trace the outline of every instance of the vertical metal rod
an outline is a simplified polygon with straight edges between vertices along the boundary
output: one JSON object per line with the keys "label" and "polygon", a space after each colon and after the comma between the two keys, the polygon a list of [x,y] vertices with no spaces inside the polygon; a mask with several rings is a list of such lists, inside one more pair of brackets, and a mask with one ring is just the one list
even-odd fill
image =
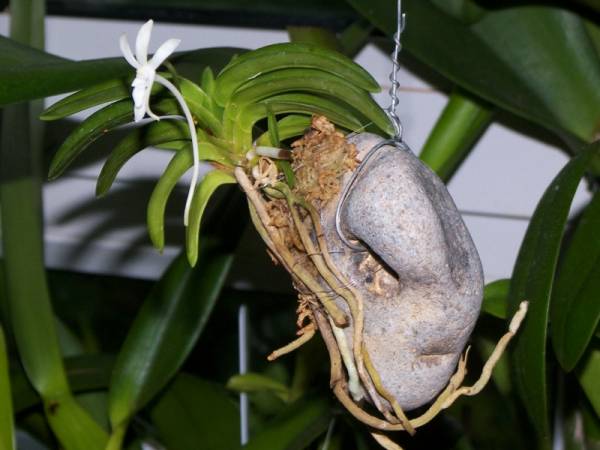
{"label": "vertical metal rod", "polygon": [[[239,374],[245,374],[248,370],[248,349],[247,326],[247,305],[241,305],[238,314],[238,338],[239,360]],[[248,397],[246,393],[240,393],[240,439],[241,445],[247,444],[249,437],[249,408]]]}

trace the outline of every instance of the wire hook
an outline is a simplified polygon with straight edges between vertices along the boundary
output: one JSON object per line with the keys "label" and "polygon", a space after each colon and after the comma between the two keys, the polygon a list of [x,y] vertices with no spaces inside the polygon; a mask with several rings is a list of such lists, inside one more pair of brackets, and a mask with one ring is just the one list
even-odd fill
{"label": "wire hook", "polygon": [[402,0],[398,0],[397,7],[397,27],[396,32],[393,37],[394,49],[391,55],[392,65],[392,70],[389,77],[391,84],[389,91],[391,101],[389,107],[385,110],[388,117],[394,126],[395,134],[393,138],[379,143],[369,150],[346,184],[340,196],[336,210],[335,219],[336,232],[343,243],[350,248],[354,250],[365,250],[364,246],[359,243],[352,243],[345,235],[341,225],[341,215],[342,209],[356,181],[368,162],[377,151],[383,147],[388,145],[392,145],[404,151],[410,151],[402,139],[403,131],[403,127],[401,121],[396,112],[399,101],[398,92],[400,85],[398,78],[398,74],[400,67],[398,59],[399,54],[402,49],[401,40],[401,35],[405,28],[406,24],[406,16],[402,11]]}

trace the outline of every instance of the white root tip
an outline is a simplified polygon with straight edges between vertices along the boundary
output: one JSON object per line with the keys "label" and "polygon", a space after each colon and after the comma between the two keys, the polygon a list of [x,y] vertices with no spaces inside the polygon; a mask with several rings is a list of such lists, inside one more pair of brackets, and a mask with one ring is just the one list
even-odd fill
{"label": "white root tip", "polygon": [[520,326],[528,310],[529,301],[522,301],[519,306],[518,310],[513,317],[509,325],[509,331],[512,333],[516,333]]}

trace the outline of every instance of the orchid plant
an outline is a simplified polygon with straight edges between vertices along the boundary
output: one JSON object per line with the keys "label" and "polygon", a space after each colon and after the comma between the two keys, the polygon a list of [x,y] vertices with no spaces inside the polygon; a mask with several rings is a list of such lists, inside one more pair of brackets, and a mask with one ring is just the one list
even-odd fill
{"label": "orchid plant", "polygon": [[[114,101],[87,118],[64,142],[51,163],[49,179],[60,176],[76,157],[103,134],[133,120],[138,123],[147,115],[156,122],[143,125],[148,132],[142,148],[132,148],[130,135],[118,144],[104,165],[98,179],[97,194],[102,195],[108,191],[119,171],[130,158],[148,146],[184,145],[182,150],[176,152],[157,185],[148,203],[148,232],[153,243],[160,251],[164,246],[164,215],[167,199],[178,181],[188,169],[194,168],[184,215],[188,259],[192,265],[197,261],[198,235],[202,213],[211,195],[220,185],[234,182],[233,171],[236,166],[248,167],[257,179],[290,175],[289,154],[281,145],[283,141],[302,135],[309,126],[311,115],[321,114],[343,129],[351,131],[368,129],[391,135],[395,130],[384,112],[368,94],[379,90],[379,86],[367,72],[348,58],[338,53],[307,44],[276,44],[243,54],[235,58],[215,77],[211,69],[206,67],[199,84],[172,72],[156,72],[180,43],[177,39],[170,39],[161,45],[153,57],[148,60],[148,50],[153,22],[148,20],[137,34],[134,57],[125,35],[120,40],[121,50],[126,60],[136,71],[131,93],[117,81],[113,81],[82,90],[52,105],[41,117],[46,120],[55,120],[96,105],[95,96],[98,92],[111,92],[101,98],[101,102]],[[198,184],[199,161],[207,161],[215,168]],[[161,118],[176,119],[184,116],[188,129],[173,124],[158,122]],[[275,157],[278,168],[264,166],[264,157]],[[257,125],[266,118],[269,128],[259,133]],[[160,87],[166,88],[175,98],[175,102],[166,97]],[[152,94],[154,81],[160,86]]]}
{"label": "orchid plant", "polygon": [[[151,20],[141,26],[135,41],[135,57],[124,34],[119,44],[126,61],[136,70],[131,93],[113,82],[84,89],[49,107],[42,118],[54,120],[107,101],[114,101],[83,121],[61,145],[50,166],[50,179],[59,176],[78,155],[103,134],[132,120],[144,126],[146,139],[139,143],[135,130],[117,145],[102,168],[97,185],[98,195],[107,192],[122,166],[138,152],[152,145],[175,149],[175,153],[158,182],[148,203],[147,222],[152,243],[160,250],[164,247],[164,215],[168,199],[178,181],[190,169],[194,170],[184,212],[187,256],[192,267],[198,260],[200,222],[209,199],[220,185],[237,183],[247,196],[251,219],[275,260],[288,270],[299,294],[298,339],[269,355],[271,361],[304,345],[320,330],[331,359],[331,386],[337,398],[354,417],[368,425],[375,440],[387,450],[400,448],[384,432],[404,430],[412,434],[463,395],[475,395],[487,384],[493,368],[526,314],[527,302],[523,303],[490,357],[479,380],[472,387],[461,386],[466,370],[467,351],[461,357],[462,345],[456,351],[449,375],[437,389],[438,396],[424,414],[410,420],[388,387],[396,381],[384,377],[370,356],[383,349],[367,348],[364,337],[368,335],[364,297],[371,287],[353,285],[333,258],[327,240],[327,203],[338,195],[344,175],[356,169],[358,145],[349,139],[367,130],[388,138],[396,133],[394,123],[369,95],[380,88],[365,70],[341,54],[308,44],[276,44],[236,56],[216,75],[207,67],[198,83],[179,75],[175,68],[165,62],[181,41],[169,38],[150,58],[148,52],[153,24]],[[120,449],[132,412],[116,408],[110,419],[113,429],[108,449]],[[350,258],[362,254],[376,282],[379,295],[384,295],[378,279],[386,269],[364,248]],[[198,181],[201,160],[210,163],[214,169]],[[375,417],[359,401],[368,397],[379,414]],[[342,299],[344,307],[331,300]],[[146,116],[153,121],[141,123]],[[162,65],[168,72],[158,72]],[[351,325],[353,332],[343,330]]]}

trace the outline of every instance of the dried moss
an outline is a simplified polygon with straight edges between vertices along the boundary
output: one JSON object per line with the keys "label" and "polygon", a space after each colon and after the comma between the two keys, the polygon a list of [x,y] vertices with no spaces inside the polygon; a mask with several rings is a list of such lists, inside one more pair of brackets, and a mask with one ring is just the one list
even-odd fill
{"label": "dried moss", "polygon": [[357,153],[355,146],[347,142],[343,134],[336,130],[333,124],[322,116],[315,116],[312,121],[311,129],[300,139],[293,143],[292,167],[295,173],[296,179],[295,193],[318,208],[322,206],[337,195],[340,190],[342,177],[346,172],[354,169],[358,164],[356,159]]}

